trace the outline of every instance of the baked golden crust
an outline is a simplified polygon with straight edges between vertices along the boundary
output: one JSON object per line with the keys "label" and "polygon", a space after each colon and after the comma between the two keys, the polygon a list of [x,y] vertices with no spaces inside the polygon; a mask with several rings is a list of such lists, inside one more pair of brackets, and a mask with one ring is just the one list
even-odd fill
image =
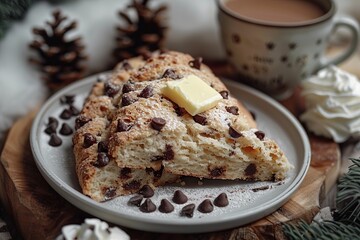
{"label": "baked golden crust", "polygon": [[[290,166],[284,154],[275,142],[256,129],[256,124],[251,115],[239,101],[231,96],[223,83],[203,64],[196,67],[192,64],[194,60],[190,55],[174,52],[169,52],[155,55],[145,61],[137,58],[119,64],[108,81],[96,83],[85,103],[79,119],[78,129],[73,138],[78,178],[84,193],[98,201],[106,200],[118,195],[124,195],[135,191],[144,184],[159,185],[178,180],[181,175],[215,179],[278,180],[284,179]],[[223,99],[213,108],[193,117],[161,94],[161,90],[167,81],[174,81],[190,74],[197,76],[223,95]],[[99,142],[106,142],[108,163],[100,167],[98,161],[99,150],[98,146]],[[154,127],[153,122],[155,118],[165,120],[165,124],[162,128]],[[94,143],[85,149],[84,143],[89,141],[85,136],[90,134],[95,137]],[[128,179],[121,178],[121,168],[134,174]],[[109,198],[108,189],[115,189],[111,193]],[[129,183],[137,181],[135,185]],[[129,191],[129,184],[133,187]]]}

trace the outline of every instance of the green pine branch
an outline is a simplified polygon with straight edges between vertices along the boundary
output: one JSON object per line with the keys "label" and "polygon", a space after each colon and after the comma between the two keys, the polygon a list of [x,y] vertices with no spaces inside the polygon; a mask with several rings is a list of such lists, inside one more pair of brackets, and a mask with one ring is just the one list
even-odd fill
{"label": "green pine branch", "polygon": [[[12,21],[20,19],[24,16],[27,10],[28,10],[32,3],[33,3],[39,0],[1,0],[0,3],[0,39],[5,35],[6,31],[9,27],[9,25]],[[65,1],[70,1],[68,0],[47,0],[48,2],[55,3],[59,3]]]}
{"label": "green pine branch", "polygon": [[305,240],[303,239],[310,240],[352,240],[357,239],[360,235],[360,226],[355,224],[351,225],[346,224],[341,222],[332,221],[316,222],[311,223],[313,224],[308,224],[302,221],[297,224],[298,225],[286,224],[283,225],[283,229],[285,234],[289,240]]}
{"label": "green pine branch", "polygon": [[0,2],[0,19],[5,20],[11,20],[20,19],[24,14],[29,7],[32,1],[33,0],[4,0]]}
{"label": "green pine branch", "polygon": [[337,215],[337,219],[344,222],[355,223],[360,224],[360,158],[358,159],[350,159],[354,163],[350,167],[348,173],[341,177],[339,181],[338,188],[338,193],[336,198],[337,208],[338,210]]}
{"label": "green pine branch", "polygon": [[337,213],[334,221],[315,222],[308,224],[302,220],[297,224],[284,224],[283,229],[284,233],[289,240],[301,240],[305,239],[309,240],[313,240],[317,239],[322,240],[348,240],[359,239],[360,233],[360,159],[349,159],[354,163],[349,167],[349,171],[339,179],[338,192],[336,197]]}

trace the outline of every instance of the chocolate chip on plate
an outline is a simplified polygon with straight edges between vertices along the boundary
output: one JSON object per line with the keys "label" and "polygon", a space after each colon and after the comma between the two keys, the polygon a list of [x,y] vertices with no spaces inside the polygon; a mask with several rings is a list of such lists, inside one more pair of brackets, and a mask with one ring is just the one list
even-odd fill
{"label": "chocolate chip on plate", "polygon": [[229,92],[224,90],[225,91],[221,91],[219,92],[220,94],[223,98],[224,99],[228,99],[229,95]]}
{"label": "chocolate chip on plate", "polygon": [[227,111],[228,112],[234,115],[239,115],[238,110],[239,110],[238,107],[234,106],[229,106],[231,107],[226,106],[225,108]]}
{"label": "chocolate chip on plate", "polygon": [[156,130],[159,131],[165,126],[166,122],[166,120],[162,118],[153,118],[151,122],[151,127]]}
{"label": "chocolate chip on plate", "polygon": [[76,116],[80,114],[80,112],[75,106],[71,105],[70,105],[69,109],[72,115],[75,116]]}
{"label": "chocolate chip on plate", "polygon": [[63,123],[61,127],[59,132],[61,132],[59,133],[65,136],[71,135],[73,132],[72,128],[66,123]]}
{"label": "chocolate chip on plate", "polygon": [[89,133],[85,133],[84,136],[83,147],[86,148],[90,147],[91,146],[97,142],[96,138],[91,134]]}
{"label": "chocolate chip on plate", "polygon": [[265,133],[264,132],[259,130],[260,131],[257,131],[254,133],[258,139],[263,140],[265,137]]}
{"label": "chocolate chip on plate", "polygon": [[98,167],[99,168],[106,166],[109,162],[109,158],[106,153],[102,152],[100,152],[99,154],[98,152],[97,160],[94,164],[94,166]]}
{"label": "chocolate chip on plate", "polygon": [[140,206],[143,199],[143,196],[141,195],[136,195],[132,197],[131,197],[128,202],[130,205],[134,205],[139,207]]}
{"label": "chocolate chip on plate", "polygon": [[49,123],[45,129],[44,132],[50,135],[53,133],[56,133],[57,125],[59,123],[55,122],[51,122],[53,123]]}
{"label": "chocolate chip on plate", "polygon": [[196,58],[193,60],[189,62],[189,66],[196,69],[200,70],[202,61],[203,59],[201,57],[197,57],[199,58]]}
{"label": "chocolate chip on plate", "polygon": [[222,193],[218,195],[214,200],[214,205],[218,207],[224,207],[228,206],[229,203],[228,198],[226,194],[227,193]]}
{"label": "chocolate chip on plate", "polygon": [[181,209],[180,214],[180,216],[185,216],[190,218],[193,217],[194,210],[195,208],[195,204],[189,204],[185,206]]}
{"label": "chocolate chip on plate", "polygon": [[233,138],[238,138],[242,136],[242,134],[238,132],[233,128],[230,126],[229,127],[229,135]]}
{"label": "chocolate chip on plate", "polygon": [[209,199],[205,199],[204,201],[200,203],[197,209],[199,209],[197,210],[203,213],[208,213],[212,212],[214,208],[212,203]]}
{"label": "chocolate chip on plate", "polygon": [[202,115],[198,114],[194,116],[193,115],[193,120],[197,123],[201,124],[202,125],[206,125],[207,121],[206,117]]}
{"label": "chocolate chip on plate", "polygon": [[147,86],[140,92],[139,97],[144,98],[148,98],[152,96],[153,96],[153,87],[150,85]]}
{"label": "chocolate chip on plate", "polygon": [[60,115],[60,118],[65,120],[70,119],[73,115],[70,109],[64,109]]}
{"label": "chocolate chip on plate", "polygon": [[146,198],[149,198],[153,196],[154,194],[154,192],[152,188],[148,185],[145,185],[137,192],[142,195]]}
{"label": "chocolate chip on plate", "polygon": [[162,199],[159,207],[158,208],[159,211],[163,213],[170,213],[170,212],[174,211],[174,206],[166,199]]}
{"label": "chocolate chip on plate", "polygon": [[56,147],[61,145],[62,144],[62,140],[61,139],[56,133],[52,133],[50,136],[49,145],[52,146]]}
{"label": "chocolate chip on plate", "polygon": [[172,200],[175,203],[179,204],[183,204],[187,202],[188,200],[187,196],[181,191],[180,190],[176,190],[174,193]]}
{"label": "chocolate chip on plate", "polygon": [[52,117],[50,117],[48,118],[48,122],[47,126],[51,125],[49,124],[54,124],[56,127],[57,129],[57,127],[59,123],[59,122],[56,118]]}
{"label": "chocolate chip on plate", "polygon": [[144,203],[140,205],[140,211],[145,212],[143,213],[147,213],[154,212],[156,209],[156,205],[150,200],[152,199],[147,198],[144,202]]}
{"label": "chocolate chip on plate", "polygon": [[65,95],[60,98],[60,103],[62,104],[66,104],[70,105],[74,103],[75,96],[73,95]]}

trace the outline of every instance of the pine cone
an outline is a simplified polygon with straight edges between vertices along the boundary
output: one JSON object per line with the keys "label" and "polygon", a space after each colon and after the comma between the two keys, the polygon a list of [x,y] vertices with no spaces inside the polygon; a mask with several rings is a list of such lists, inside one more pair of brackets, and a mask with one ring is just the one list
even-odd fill
{"label": "pine cone", "polygon": [[31,58],[30,61],[38,65],[43,75],[42,77],[50,90],[55,91],[83,77],[85,67],[80,63],[87,58],[83,53],[84,48],[81,37],[79,37],[69,40],[67,39],[66,34],[77,27],[77,24],[74,20],[67,24],[64,23],[67,17],[62,14],[60,10],[57,10],[52,13],[53,17],[53,22],[46,21],[46,28],[34,28],[33,32],[35,35],[35,39],[29,46],[37,52],[39,57],[38,59]]}
{"label": "pine cone", "polygon": [[167,6],[162,5],[155,9],[150,9],[148,5],[149,0],[132,0],[132,3],[127,8],[127,10],[135,10],[136,19],[131,18],[130,13],[120,10],[119,15],[128,25],[124,27],[120,26],[116,28],[120,35],[116,39],[118,47],[114,50],[114,54],[117,61],[121,61],[135,56],[142,55],[146,58],[150,52],[163,48],[163,44],[165,39],[165,33],[167,28],[164,24],[163,13],[167,10]]}

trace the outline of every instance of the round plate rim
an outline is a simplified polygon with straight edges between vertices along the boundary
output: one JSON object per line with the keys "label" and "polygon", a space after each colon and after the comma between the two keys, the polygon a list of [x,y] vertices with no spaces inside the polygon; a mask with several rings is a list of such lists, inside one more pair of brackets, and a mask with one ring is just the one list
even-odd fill
{"label": "round plate rim", "polygon": [[303,143],[304,153],[304,162],[300,168],[299,172],[283,194],[279,195],[267,202],[266,206],[261,205],[254,208],[252,212],[248,211],[247,213],[240,216],[224,217],[205,221],[198,219],[200,221],[192,221],[191,225],[165,222],[161,219],[151,219],[117,213],[115,217],[111,215],[115,214],[108,209],[101,207],[101,203],[95,201],[80,193],[70,186],[66,184],[59,178],[48,173],[46,169],[39,158],[40,154],[40,150],[37,138],[38,127],[43,116],[51,105],[55,101],[72,89],[75,89],[94,82],[100,76],[108,74],[110,72],[105,72],[90,76],[69,85],[56,93],[46,101],[36,116],[33,122],[30,133],[30,144],[36,165],[42,175],[52,188],[69,202],[82,210],[105,220],[128,227],[140,230],[170,233],[196,233],[212,231],[222,230],[243,225],[252,222],[273,212],[284,204],[299,187],[305,176],[310,165],[310,144],[306,132],[298,121],[288,110],[273,99],[257,90],[253,88],[232,80],[226,79],[222,79],[225,85],[245,91],[268,103],[279,111],[292,123]]}

